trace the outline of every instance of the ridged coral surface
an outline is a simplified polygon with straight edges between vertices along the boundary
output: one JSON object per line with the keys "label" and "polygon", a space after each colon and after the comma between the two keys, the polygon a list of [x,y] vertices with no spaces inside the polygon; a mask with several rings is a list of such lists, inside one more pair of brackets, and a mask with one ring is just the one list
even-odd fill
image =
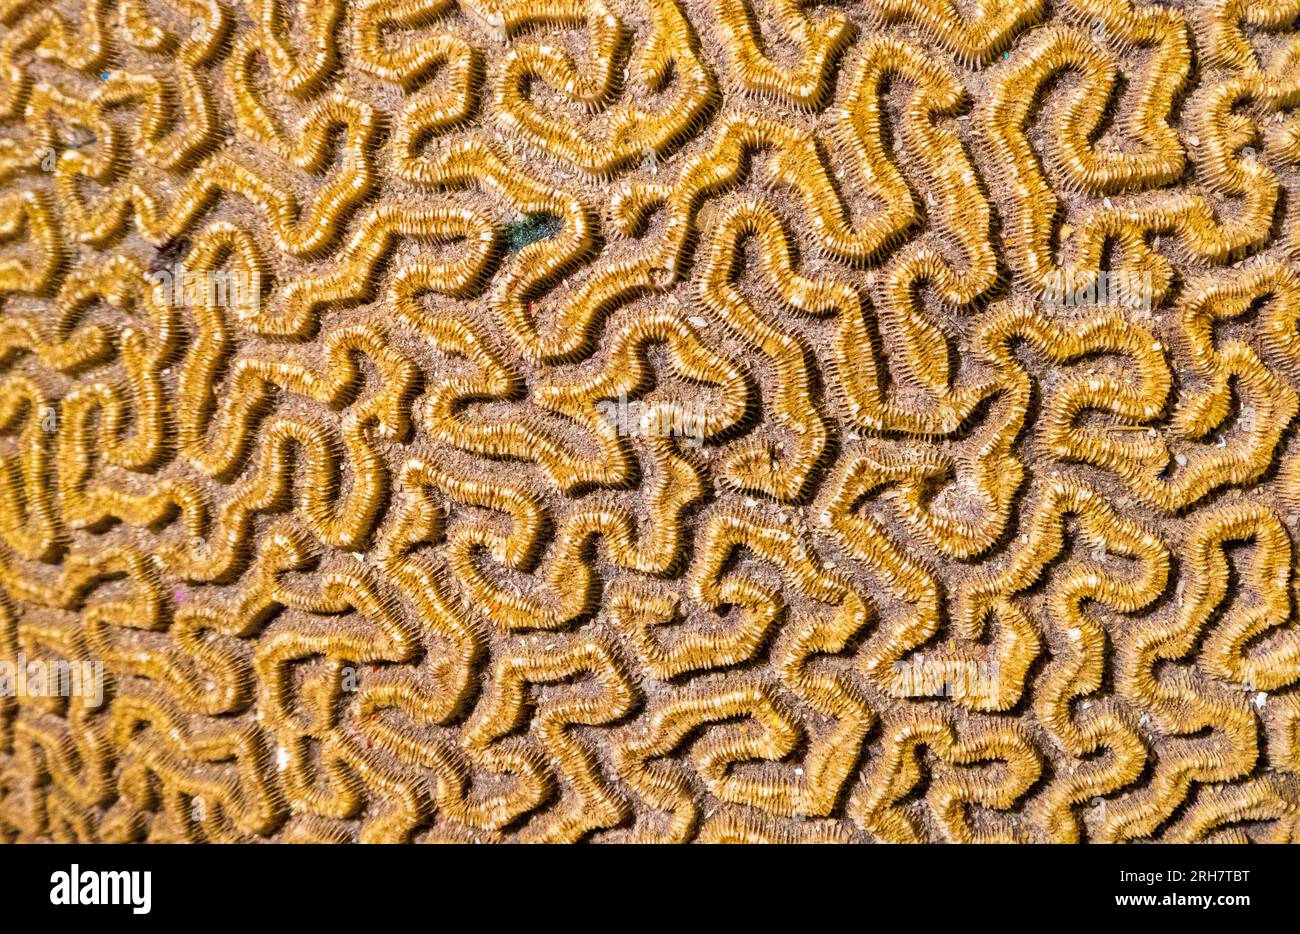
{"label": "ridged coral surface", "polygon": [[1291,427],[1300,405],[1300,3],[1295,0],[870,0],[818,3],[780,0],[0,0],[0,662],[101,671],[102,698],[40,689],[14,676],[0,700],[0,837],[10,840],[973,841],[1286,840],[1300,836],[1300,638],[1295,615],[1300,446]]}

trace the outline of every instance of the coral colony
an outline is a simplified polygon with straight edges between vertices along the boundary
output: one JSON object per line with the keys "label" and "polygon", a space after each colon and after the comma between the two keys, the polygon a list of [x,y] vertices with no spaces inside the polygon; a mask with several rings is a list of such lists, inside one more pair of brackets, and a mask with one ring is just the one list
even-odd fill
{"label": "coral colony", "polygon": [[858,0],[822,5],[769,0],[212,0],[199,16],[166,3],[9,3],[0,21],[0,840],[1086,842],[1296,839],[1300,759],[1300,631],[1293,616],[1300,505],[1300,118],[1296,2],[1073,0]]}

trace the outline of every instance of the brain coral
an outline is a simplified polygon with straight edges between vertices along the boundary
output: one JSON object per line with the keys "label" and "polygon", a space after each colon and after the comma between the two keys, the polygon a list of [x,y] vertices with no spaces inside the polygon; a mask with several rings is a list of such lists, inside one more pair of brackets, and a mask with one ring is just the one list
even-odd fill
{"label": "brain coral", "polygon": [[1300,214],[1300,1],[1246,0],[0,0],[0,839],[15,841],[972,841],[1287,840],[1300,836],[1300,656],[1293,540],[1300,529]]}

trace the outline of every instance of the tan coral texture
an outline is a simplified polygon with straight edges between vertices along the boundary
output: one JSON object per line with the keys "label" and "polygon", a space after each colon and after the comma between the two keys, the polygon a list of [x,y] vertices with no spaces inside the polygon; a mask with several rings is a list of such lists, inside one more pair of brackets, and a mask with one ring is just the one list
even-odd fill
{"label": "tan coral texture", "polygon": [[0,0],[0,839],[11,841],[702,841],[935,842],[1286,841],[1300,836],[1300,634],[1296,621],[1300,376],[1300,0]]}

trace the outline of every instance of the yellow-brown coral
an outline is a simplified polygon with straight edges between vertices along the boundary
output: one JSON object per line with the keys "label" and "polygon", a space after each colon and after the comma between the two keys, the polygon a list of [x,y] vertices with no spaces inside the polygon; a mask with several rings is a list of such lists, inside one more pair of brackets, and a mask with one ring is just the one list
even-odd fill
{"label": "yellow-brown coral", "polygon": [[[1300,653],[1294,537],[1300,530],[1300,212],[1300,1],[867,0],[833,5],[773,0],[6,0],[0,6],[0,835],[6,841],[975,841],[1288,840],[1300,837]],[[33,689],[28,663],[93,669],[102,698]]]}

